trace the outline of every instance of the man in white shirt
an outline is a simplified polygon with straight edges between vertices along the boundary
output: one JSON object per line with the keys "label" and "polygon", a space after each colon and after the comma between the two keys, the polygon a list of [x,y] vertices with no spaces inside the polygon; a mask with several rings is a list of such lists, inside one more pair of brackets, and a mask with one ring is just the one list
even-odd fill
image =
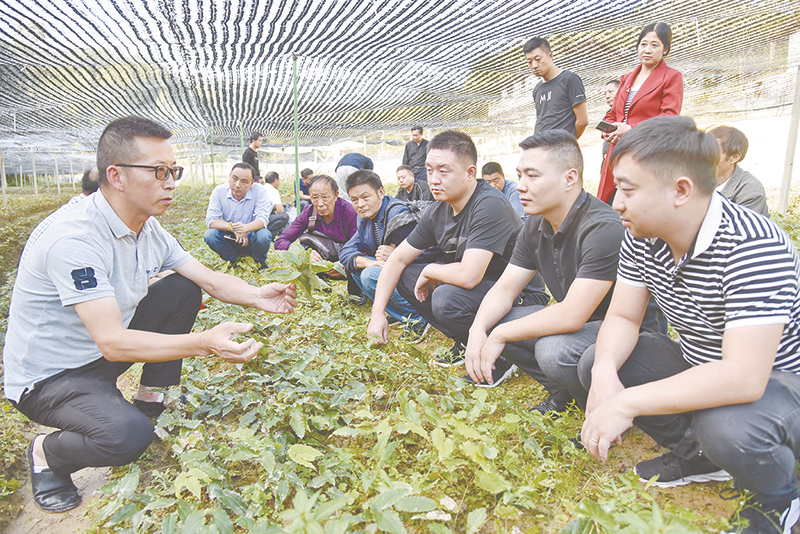
{"label": "man in white shirt", "polygon": [[265,174],[263,187],[266,189],[268,196],[273,205],[267,228],[271,233],[276,238],[290,221],[289,213],[286,212],[286,208],[282,202],[278,188],[280,183],[280,179],[277,172],[271,171]]}

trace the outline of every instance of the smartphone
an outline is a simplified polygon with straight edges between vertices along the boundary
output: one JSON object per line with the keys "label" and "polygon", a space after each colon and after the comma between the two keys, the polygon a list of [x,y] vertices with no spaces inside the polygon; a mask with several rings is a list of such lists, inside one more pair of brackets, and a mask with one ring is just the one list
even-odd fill
{"label": "smartphone", "polygon": [[223,238],[226,240],[235,242],[236,240],[235,234],[230,232],[224,232],[223,234]]}
{"label": "smartphone", "polygon": [[595,128],[605,133],[609,133],[615,131],[618,127],[614,125],[604,121],[600,121],[596,126]]}

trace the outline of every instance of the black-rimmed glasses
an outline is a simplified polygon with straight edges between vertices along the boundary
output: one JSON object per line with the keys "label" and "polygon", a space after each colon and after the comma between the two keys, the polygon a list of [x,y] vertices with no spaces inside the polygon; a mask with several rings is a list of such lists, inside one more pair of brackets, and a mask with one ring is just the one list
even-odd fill
{"label": "black-rimmed glasses", "polygon": [[184,168],[181,166],[170,167],[166,165],[147,165],[125,164],[117,164],[116,167],[125,167],[149,169],[154,171],[155,178],[160,181],[166,181],[170,173],[176,182],[180,180],[182,176]]}

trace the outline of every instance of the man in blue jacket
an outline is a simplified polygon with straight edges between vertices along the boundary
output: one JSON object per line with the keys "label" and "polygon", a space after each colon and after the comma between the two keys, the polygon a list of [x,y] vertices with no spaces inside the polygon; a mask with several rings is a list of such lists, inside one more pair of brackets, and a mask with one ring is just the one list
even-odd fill
{"label": "man in blue jacket", "polygon": [[[409,210],[404,204],[389,205],[399,200],[385,194],[380,177],[371,170],[359,170],[350,175],[345,182],[352,202],[359,217],[357,231],[340,251],[340,260],[347,270],[353,274],[358,285],[370,299],[374,299],[375,290],[382,267],[396,247],[412,231],[416,224],[411,218],[388,236],[384,235],[389,221]],[[399,321],[405,321],[405,334],[416,342],[420,341],[428,329],[428,324],[395,289],[386,308],[386,313]]]}

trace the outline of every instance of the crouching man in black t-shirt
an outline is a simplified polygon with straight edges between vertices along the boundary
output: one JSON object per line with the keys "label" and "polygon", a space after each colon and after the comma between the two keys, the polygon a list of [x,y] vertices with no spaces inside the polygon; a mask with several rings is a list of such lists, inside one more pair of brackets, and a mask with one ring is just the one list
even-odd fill
{"label": "crouching man in black t-shirt", "polygon": [[[516,241],[514,252],[502,276],[484,298],[471,328],[466,354],[466,366],[471,378],[478,383],[494,384],[496,371],[491,368],[500,355],[542,383],[550,397],[534,408],[540,412],[563,411],[574,397],[580,406],[585,405],[587,392],[581,385],[577,372],[578,362],[588,347],[594,344],[611,297],[611,289],[616,278],[620,244],[625,230],[617,214],[608,205],[589,194],[582,187],[583,157],[575,137],[564,130],[550,130],[525,139],[520,145],[523,149],[517,168],[519,198],[528,217]],[[535,305],[511,308],[520,292],[537,272],[541,274],[555,302],[548,306]],[[653,317],[648,316],[647,325],[654,326]],[[652,305],[652,316],[659,311]]]}
{"label": "crouching man in black t-shirt", "polygon": [[[368,334],[382,343],[387,342],[387,323],[384,310],[395,287],[425,320],[454,340],[455,344],[448,354],[436,360],[436,364],[447,367],[464,364],[464,352],[470,328],[483,298],[502,273],[512,253],[522,222],[505,196],[482,180],[477,179],[477,153],[474,143],[468,135],[454,131],[445,131],[430,140],[426,162],[429,188],[438,204],[427,210],[413,232],[398,246],[385,265],[379,277]],[[546,305],[549,299],[544,292],[543,279],[537,274],[530,281],[517,299],[517,303],[528,305]],[[435,245],[442,249],[439,262],[426,264],[411,264],[423,251]],[[496,366],[504,377],[513,369],[511,364],[499,359]]]}

